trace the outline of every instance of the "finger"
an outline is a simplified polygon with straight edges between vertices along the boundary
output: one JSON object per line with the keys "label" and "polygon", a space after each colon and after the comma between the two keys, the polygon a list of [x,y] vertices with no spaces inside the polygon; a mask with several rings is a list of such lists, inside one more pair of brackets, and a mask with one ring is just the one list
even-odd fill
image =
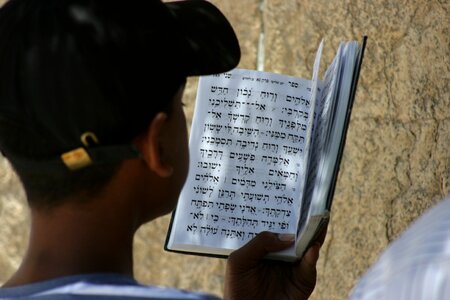
{"label": "finger", "polygon": [[314,288],[317,274],[316,267],[319,256],[320,247],[321,247],[320,243],[314,243],[307,251],[301,260],[298,264],[295,270],[296,276],[299,283],[303,287],[307,287],[312,292]]}
{"label": "finger", "polygon": [[315,242],[317,242],[321,244],[319,245],[323,245],[327,232],[328,227],[329,223],[329,221],[327,221],[326,224],[323,225],[320,231],[317,235],[317,239],[316,237]]}
{"label": "finger", "polygon": [[305,270],[309,270],[313,269],[315,270],[317,262],[319,258],[319,254],[321,246],[321,244],[317,242],[316,242],[309,248],[302,259],[300,263],[302,265],[303,263],[303,267]]}
{"label": "finger", "polygon": [[289,239],[287,235],[278,235],[273,233],[267,232],[262,232],[254,238],[245,245],[231,254],[229,258],[229,262],[230,262],[244,268],[255,265],[260,260],[264,258],[269,253],[283,250],[287,248],[293,244],[294,238],[293,234]]}

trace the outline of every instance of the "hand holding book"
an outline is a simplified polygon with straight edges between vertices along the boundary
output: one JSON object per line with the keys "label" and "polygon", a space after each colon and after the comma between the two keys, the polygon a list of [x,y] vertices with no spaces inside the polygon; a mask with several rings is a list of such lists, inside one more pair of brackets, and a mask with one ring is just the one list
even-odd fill
{"label": "hand holding book", "polygon": [[319,257],[319,251],[325,237],[326,230],[324,230],[317,241],[310,247],[301,260],[294,263],[289,263],[264,259],[268,253],[279,251],[284,249],[292,245],[295,239],[295,235],[290,235],[290,239],[285,236],[266,232],[261,233],[241,248],[233,252],[229,257],[227,263],[224,299],[308,299],[314,289],[316,281],[316,264]]}

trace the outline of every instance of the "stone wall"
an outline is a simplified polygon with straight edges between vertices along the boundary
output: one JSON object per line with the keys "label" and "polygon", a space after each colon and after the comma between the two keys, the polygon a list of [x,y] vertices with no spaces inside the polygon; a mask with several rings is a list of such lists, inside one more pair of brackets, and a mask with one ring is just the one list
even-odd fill
{"label": "stone wall", "polygon": [[[450,65],[450,3],[444,0],[428,1],[304,0],[213,0],[232,21],[241,42],[243,60],[239,67],[255,69],[259,58],[266,71],[277,72],[307,78],[311,76],[314,55],[321,38],[325,38],[324,62],[329,64],[341,40],[360,40],[365,33],[369,38],[340,172],[328,234],[319,262],[319,278],[312,299],[345,299],[358,279],[376,259],[384,247],[395,238],[421,213],[450,193]],[[206,291],[222,295],[224,260],[165,253],[162,249],[169,218],[165,217],[144,226],[136,235],[135,270],[137,278],[143,282]],[[3,158],[0,162],[0,282],[5,281],[19,264],[26,242],[28,213],[24,205],[23,191]],[[188,123],[191,119],[197,79],[190,79],[186,94]],[[261,36],[264,42],[258,47]]]}

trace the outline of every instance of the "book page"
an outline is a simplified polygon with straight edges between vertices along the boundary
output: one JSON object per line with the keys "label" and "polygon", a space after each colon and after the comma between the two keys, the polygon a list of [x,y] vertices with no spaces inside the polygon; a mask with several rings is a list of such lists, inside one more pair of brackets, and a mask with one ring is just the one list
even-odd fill
{"label": "book page", "polygon": [[207,250],[222,248],[233,250],[243,245],[258,233],[266,230],[282,233],[296,233],[304,175],[304,148],[310,108],[310,81],[283,75],[254,71],[237,69],[228,73],[200,78],[199,88],[190,142],[190,169],[187,181],[182,191],[173,221],[169,247],[183,244],[194,245],[202,245]]}
{"label": "book page", "polygon": [[[334,95],[335,99],[331,112],[332,116],[330,118],[331,125],[328,124],[326,142],[323,152],[323,167],[319,169],[317,176],[320,180],[318,183],[318,192],[314,191],[318,199],[325,199],[324,206],[330,207],[331,203],[331,198],[329,198],[330,188],[336,178],[340,160],[339,156],[339,151],[343,146],[343,136],[345,141],[346,128],[345,125],[349,112],[351,86],[352,86],[356,60],[358,52],[358,44],[355,42],[349,42],[341,45],[339,53],[341,62],[340,63],[341,67],[339,71],[340,75],[339,82],[339,88]],[[315,204],[314,210],[320,209],[322,202]]]}
{"label": "book page", "polygon": [[325,74],[322,99],[317,105],[317,114],[313,131],[313,139],[310,163],[307,173],[307,181],[303,203],[308,204],[302,207],[301,218],[299,228],[299,245],[297,249],[297,255],[302,255],[319,228],[325,223],[329,215],[330,206],[339,168],[340,158],[345,141],[345,137],[350,111],[350,92],[354,77],[355,63],[358,52],[357,42],[341,43],[335,58]]}
{"label": "book page", "polygon": [[323,81],[319,84],[321,91],[315,104],[314,113],[315,111],[314,124],[312,131],[311,144],[310,146],[305,188],[303,192],[303,199],[298,227],[296,249],[299,256],[303,254],[311,239],[314,235],[316,229],[321,223],[321,216],[325,217],[328,215],[324,208],[327,199],[314,198],[314,192],[318,184],[318,174],[323,167],[324,147],[329,135],[330,126],[332,122],[335,102],[335,96],[339,78],[341,48],[339,48],[338,53],[331,64],[327,69]]}
{"label": "book page", "polygon": [[[316,116],[313,129],[313,133],[311,149],[311,153],[309,161],[306,189],[304,191],[304,203],[310,204],[312,199],[315,186],[318,184],[317,175],[323,168],[324,147],[325,143],[330,137],[331,125],[334,119],[336,102],[337,86],[339,79],[339,77],[342,47],[339,47],[337,54],[326,71],[322,85],[322,92],[316,104]],[[305,218],[308,214],[309,206],[305,205],[302,208],[302,216]]]}

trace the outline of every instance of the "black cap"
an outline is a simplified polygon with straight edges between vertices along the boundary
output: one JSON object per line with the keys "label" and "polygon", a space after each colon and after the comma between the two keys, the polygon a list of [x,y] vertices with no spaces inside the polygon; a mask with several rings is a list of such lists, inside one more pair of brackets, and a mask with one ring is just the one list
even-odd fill
{"label": "black cap", "polygon": [[0,148],[13,164],[22,168],[51,169],[77,169],[95,163],[115,162],[140,155],[131,144],[131,140],[147,126],[154,114],[167,108],[171,100],[187,76],[221,73],[230,70],[238,64],[240,57],[239,45],[233,29],[221,12],[209,2],[196,0],[165,3],[155,0],[10,0],[0,10],[0,121],[3,127],[10,126],[21,129],[20,143],[26,145],[28,141],[39,142],[41,150],[35,155],[18,153],[11,147],[5,147],[0,136]]}

